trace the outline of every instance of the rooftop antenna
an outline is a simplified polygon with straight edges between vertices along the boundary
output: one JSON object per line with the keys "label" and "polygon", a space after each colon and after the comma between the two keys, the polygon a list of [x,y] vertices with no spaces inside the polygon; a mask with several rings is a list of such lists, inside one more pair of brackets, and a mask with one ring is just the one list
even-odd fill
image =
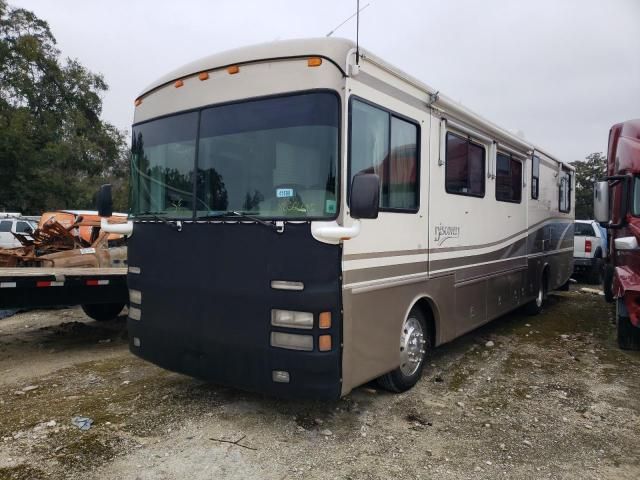
{"label": "rooftop antenna", "polygon": [[359,65],[359,60],[360,56],[359,51],[359,21],[360,7],[359,9],[360,2],[361,1],[357,0],[356,24],[356,65]]}
{"label": "rooftop antenna", "polygon": [[359,52],[358,49],[358,40],[359,20],[359,13],[371,5],[372,1],[368,3],[361,8],[359,8],[359,0],[357,0],[357,11],[351,15],[338,25],[325,36],[330,37],[334,33],[341,27],[354,17],[357,17],[357,34],[356,32],[357,39],[356,44],[357,42],[357,46],[356,48],[358,52],[357,57]]}

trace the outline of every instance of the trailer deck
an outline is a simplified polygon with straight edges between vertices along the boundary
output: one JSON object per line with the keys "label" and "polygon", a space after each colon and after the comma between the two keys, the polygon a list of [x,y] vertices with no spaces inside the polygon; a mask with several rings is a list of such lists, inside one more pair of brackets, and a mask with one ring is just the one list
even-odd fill
{"label": "trailer deck", "polygon": [[127,268],[0,268],[0,309],[87,304],[128,303],[128,293],[126,280]]}

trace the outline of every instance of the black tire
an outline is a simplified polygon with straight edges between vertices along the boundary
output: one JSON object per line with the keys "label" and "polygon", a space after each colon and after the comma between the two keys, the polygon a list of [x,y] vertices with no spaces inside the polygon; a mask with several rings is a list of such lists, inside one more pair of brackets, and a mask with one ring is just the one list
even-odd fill
{"label": "black tire", "polygon": [[620,348],[624,350],[640,350],[640,328],[636,327],[632,324],[628,315],[626,307],[622,298],[618,298],[616,304],[617,341]]}
{"label": "black tire", "polygon": [[114,319],[118,316],[123,309],[125,305],[118,303],[110,303],[106,304],[86,304],[82,305],[82,309],[87,316],[97,321],[106,321]]}
{"label": "black tire", "polygon": [[[412,319],[419,323],[422,330],[422,336],[420,337],[424,342],[421,347],[423,352],[419,364],[414,372],[410,374],[406,374],[403,370],[403,365],[392,371],[378,378],[377,382],[380,387],[388,391],[396,393],[403,392],[413,387],[421,378],[426,360],[431,352],[433,344],[432,339],[432,332],[425,316],[421,309],[414,307],[410,312],[403,326],[404,333],[401,339],[401,351],[404,351],[403,342],[402,338],[409,332],[405,327]],[[402,361],[402,353],[401,355],[401,363]]]}
{"label": "black tire", "polygon": [[545,301],[547,297],[547,276],[545,271],[541,277],[539,285],[538,292],[535,298],[524,306],[524,310],[526,314],[532,316],[540,314],[543,310]]}
{"label": "black tire", "polygon": [[602,283],[605,299],[608,303],[612,303],[614,301],[613,292],[612,290],[613,286],[614,266],[609,263],[605,263],[603,271],[603,283]]}

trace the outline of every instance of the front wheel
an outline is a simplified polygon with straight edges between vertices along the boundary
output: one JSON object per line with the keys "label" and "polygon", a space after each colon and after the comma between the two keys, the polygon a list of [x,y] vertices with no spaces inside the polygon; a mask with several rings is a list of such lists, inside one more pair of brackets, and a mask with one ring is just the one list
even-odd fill
{"label": "front wheel", "polygon": [[432,348],[432,341],[431,336],[424,313],[418,308],[414,307],[405,320],[402,329],[399,348],[400,352],[400,365],[397,369],[382,376],[377,379],[378,384],[383,388],[392,392],[403,392],[413,387],[421,377],[425,361]]}
{"label": "front wheel", "polygon": [[116,318],[123,309],[125,305],[120,303],[110,303],[106,304],[83,304],[82,308],[85,314],[96,321],[108,321]]}
{"label": "front wheel", "polygon": [[617,342],[620,348],[624,350],[640,350],[640,328],[633,325],[630,320],[623,298],[618,298],[616,305]]}

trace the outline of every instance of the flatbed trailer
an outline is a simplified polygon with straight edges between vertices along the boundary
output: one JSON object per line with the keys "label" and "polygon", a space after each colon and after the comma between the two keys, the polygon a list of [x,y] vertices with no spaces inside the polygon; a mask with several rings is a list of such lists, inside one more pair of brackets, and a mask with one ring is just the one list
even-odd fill
{"label": "flatbed trailer", "polygon": [[127,268],[37,268],[0,268],[0,309],[33,308],[72,305],[81,305],[88,316],[99,321],[115,318],[128,302],[127,275]]}

